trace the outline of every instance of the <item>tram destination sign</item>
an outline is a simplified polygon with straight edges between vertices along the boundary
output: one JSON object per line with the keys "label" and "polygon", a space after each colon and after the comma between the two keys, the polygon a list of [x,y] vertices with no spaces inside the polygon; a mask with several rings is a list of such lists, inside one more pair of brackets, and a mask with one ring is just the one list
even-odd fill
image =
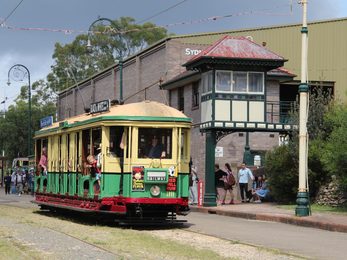
{"label": "tram destination sign", "polygon": [[109,100],[102,100],[104,101],[94,102],[96,103],[91,103],[90,108],[90,113],[93,114],[98,113],[105,112],[109,111],[110,104]]}
{"label": "tram destination sign", "polygon": [[168,181],[168,173],[167,169],[158,168],[152,169],[154,168],[149,168],[145,169],[145,183],[167,183]]}
{"label": "tram destination sign", "polygon": [[42,128],[50,126],[53,124],[53,116],[48,116],[46,117],[45,117],[41,119],[40,120],[40,127]]}

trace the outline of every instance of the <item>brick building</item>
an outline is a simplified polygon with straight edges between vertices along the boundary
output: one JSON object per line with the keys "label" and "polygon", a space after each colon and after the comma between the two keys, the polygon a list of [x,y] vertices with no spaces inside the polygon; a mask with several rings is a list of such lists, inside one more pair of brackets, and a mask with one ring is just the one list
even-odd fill
{"label": "brick building", "polygon": [[[124,60],[123,65],[123,95],[125,104],[145,100],[153,100],[168,104],[180,110],[193,119],[192,141],[191,146],[193,163],[198,166],[199,175],[203,177],[205,173],[205,134],[200,132],[201,112],[201,73],[194,71],[188,71],[182,66],[211,44],[200,44],[194,43],[194,36],[176,36],[167,38]],[[84,113],[84,109],[89,107],[91,103],[106,99],[119,99],[119,65],[116,64],[60,93],[58,103],[58,120]],[[249,143],[252,154],[261,154],[279,144],[279,134],[271,131],[253,132],[248,135],[239,128],[238,131],[231,131],[217,143],[217,147],[220,152],[215,160],[221,164],[228,162],[235,167],[242,161],[247,138]],[[284,100],[290,95],[281,95],[280,91],[284,83],[293,79],[294,75],[283,69],[277,69],[265,72],[264,81],[264,94],[266,102],[266,121],[271,122],[280,121],[281,110],[279,101]]]}

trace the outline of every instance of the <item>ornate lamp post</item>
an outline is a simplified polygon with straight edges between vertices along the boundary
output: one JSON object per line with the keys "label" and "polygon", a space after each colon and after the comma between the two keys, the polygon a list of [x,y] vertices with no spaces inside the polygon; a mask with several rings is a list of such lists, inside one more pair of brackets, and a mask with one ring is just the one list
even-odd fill
{"label": "ornate lamp post", "polygon": [[[92,29],[93,26],[99,22],[104,21],[106,21],[110,23],[112,30],[113,31],[117,33],[120,37],[120,32],[118,27],[117,26],[111,19],[107,18],[99,18],[96,20],[89,26],[88,33],[87,49],[91,52],[92,51],[91,36],[93,32]],[[120,81],[119,84],[119,101],[122,102],[123,100],[123,61],[122,56],[121,54],[118,60]]]}
{"label": "ornate lamp post", "polygon": [[16,64],[9,69],[8,74],[8,80],[7,84],[10,85],[10,78],[11,78],[16,81],[22,81],[26,76],[28,79],[28,149],[28,155],[31,155],[31,129],[31,120],[32,122],[31,116],[32,118],[31,111],[31,90],[30,73],[28,69],[28,68],[21,64]]}
{"label": "ornate lamp post", "polygon": [[309,89],[307,81],[307,52],[308,54],[307,46],[308,40],[307,17],[307,0],[303,0],[299,3],[301,3],[303,7],[303,23],[301,31],[302,36],[301,69],[301,82],[299,87],[300,99],[299,126],[299,184],[297,198],[297,206],[295,212],[297,216],[307,216],[310,214],[309,205],[308,180],[308,172],[307,167],[308,163],[307,156],[308,153],[307,148],[308,148],[307,143],[308,142],[307,135],[307,116],[308,93]]}

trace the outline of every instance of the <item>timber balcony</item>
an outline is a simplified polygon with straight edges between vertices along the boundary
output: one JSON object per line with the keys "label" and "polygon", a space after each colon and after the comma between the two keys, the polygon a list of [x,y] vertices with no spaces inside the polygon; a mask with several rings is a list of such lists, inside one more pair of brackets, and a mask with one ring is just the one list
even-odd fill
{"label": "timber balcony", "polygon": [[247,101],[242,103],[231,99],[227,104],[224,99],[223,103],[216,100],[214,113],[211,113],[211,117],[207,116],[209,111],[206,111],[204,119],[202,114],[202,122],[200,126],[201,131],[215,130],[219,131],[224,130],[235,132],[258,132],[272,132],[287,133],[297,128],[297,126],[293,122],[291,114],[299,109],[296,101],[277,101],[259,102]]}

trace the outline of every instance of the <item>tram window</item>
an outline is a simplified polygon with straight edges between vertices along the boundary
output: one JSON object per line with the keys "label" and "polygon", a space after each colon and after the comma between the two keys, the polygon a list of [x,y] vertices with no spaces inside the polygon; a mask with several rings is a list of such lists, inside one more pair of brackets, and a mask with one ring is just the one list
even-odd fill
{"label": "tram window", "polygon": [[87,129],[82,131],[82,171],[84,175],[89,174],[90,168],[90,163],[89,161],[94,157],[96,160],[96,155],[100,152],[98,148],[100,147],[101,141],[101,128],[99,127],[100,128]]}
{"label": "tram window", "polygon": [[90,131],[88,128],[87,130],[83,130],[82,135],[82,157],[85,158],[87,157],[90,152]]}
{"label": "tram window", "polygon": [[189,145],[188,142],[188,137],[187,139],[188,133],[187,135],[187,130],[183,130],[182,128],[181,141],[181,150],[180,148],[181,154],[181,158],[184,159],[188,159],[188,152],[187,154],[188,150],[187,149]]}
{"label": "tram window", "polygon": [[138,158],[164,158],[168,159],[172,158],[172,129],[163,129],[143,128],[139,128],[138,147]]}
{"label": "tram window", "polygon": [[59,136],[58,145],[58,152],[59,150],[58,159],[58,171],[61,172],[62,170],[62,136]]}
{"label": "tram window", "polygon": [[92,154],[94,155],[98,154],[98,150],[97,150],[99,147],[101,143],[101,128],[94,128],[96,129],[92,129],[92,142],[93,148],[92,146],[93,151],[92,149]]}
{"label": "tram window", "polygon": [[121,143],[125,141],[122,139],[124,131],[124,127],[116,127],[112,126],[114,127],[110,127],[110,135],[109,140],[110,140],[108,153],[109,153],[110,156],[118,157],[122,157],[123,155],[123,149],[125,144]]}

